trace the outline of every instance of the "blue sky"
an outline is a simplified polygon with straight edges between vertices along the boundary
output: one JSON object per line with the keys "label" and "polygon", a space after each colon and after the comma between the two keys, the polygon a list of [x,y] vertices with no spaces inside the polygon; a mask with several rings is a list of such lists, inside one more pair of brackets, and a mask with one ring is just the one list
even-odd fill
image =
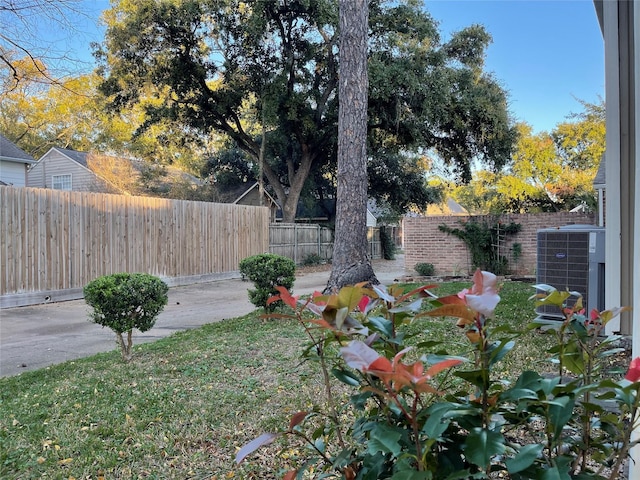
{"label": "blue sky", "polygon": [[596,104],[604,95],[604,46],[592,0],[492,0],[426,0],[426,8],[440,24],[440,30],[446,39],[451,33],[471,24],[478,23],[484,25],[494,39],[487,52],[486,70],[491,71],[509,93],[510,108],[516,119],[531,124],[536,132],[552,130],[558,123],[565,121],[568,114],[581,112],[583,108],[577,99]]}
{"label": "blue sky", "polygon": [[[558,123],[565,121],[571,113],[583,111],[578,99],[593,103],[604,97],[604,47],[592,0],[425,0],[425,7],[439,23],[442,36],[446,39],[455,31],[475,23],[483,24],[494,39],[487,52],[486,70],[492,72],[509,94],[510,108],[516,120],[530,123],[536,132],[552,130]],[[102,30],[96,27],[100,12],[109,6],[108,0],[83,0],[89,16],[77,18],[78,29],[71,36],[61,40],[62,47],[90,62],[89,42],[101,40]]]}

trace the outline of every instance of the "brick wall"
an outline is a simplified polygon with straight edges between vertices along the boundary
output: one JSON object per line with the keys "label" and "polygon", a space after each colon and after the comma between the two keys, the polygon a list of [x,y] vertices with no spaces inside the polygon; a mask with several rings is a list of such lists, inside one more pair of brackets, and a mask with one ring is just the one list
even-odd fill
{"label": "brick wall", "polygon": [[[471,267],[471,257],[464,242],[456,237],[439,230],[438,226],[444,224],[454,228],[461,228],[460,222],[475,221],[493,224],[497,221],[508,224],[512,222],[521,224],[522,230],[516,234],[506,236],[506,244],[501,254],[508,258],[511,272],[523,275],[534,275],[536,270],[537,234],[538,229],[558,227],[572,224],[597,225],[597,216],[593,214],[564,212],[555,213],[525,214],[507,214],[499,216],[441,216],[405,218],[403,222],[405,262],[405,271],[410,274],[417,263],[433,263],[437,275],[450,275],[469,274]],[[513,262],[511,246],[515,243],[520,243],[522,252],[517,265]]]}

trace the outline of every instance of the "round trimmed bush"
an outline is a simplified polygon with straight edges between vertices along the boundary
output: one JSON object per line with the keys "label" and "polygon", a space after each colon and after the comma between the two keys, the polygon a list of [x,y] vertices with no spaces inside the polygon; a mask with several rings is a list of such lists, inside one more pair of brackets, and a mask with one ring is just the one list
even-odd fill
{"label": "round trimmed bush", "polygon": [[[161,279],[152,275],[140,273],[117,273],[99,277],[87,284],[83,290],[86,303],[94,309],[89,315],[91,321],[111,329],[115,332],[119,344],[122,350],[123,358],[127,361],[131,360],[132,333],[133,327],[144,333],[153,327],[158,315],[166,306],[168,299],[167,295],[168,287]],[[122,336],[127,331],[128,339],[126,345]]]}
{"label": "round trimmed bush", "polygon": [[256,288],[248,291],[249,299],[255,306],[265,308],[266,311],[273,311],[277,303],[267,304],[267,300],[272,296],[278,293],[275,287],[280,286],[284,287],[291,291],[295,280],[295,265],[294,261],[286,257],[274,254],[259,254],[243,259],[239,266],[241,274],[253,282]]}

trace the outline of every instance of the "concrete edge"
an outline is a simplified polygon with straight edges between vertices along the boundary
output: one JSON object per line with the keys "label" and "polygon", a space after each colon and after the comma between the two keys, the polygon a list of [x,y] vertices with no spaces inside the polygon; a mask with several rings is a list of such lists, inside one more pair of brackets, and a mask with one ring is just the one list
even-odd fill
{"label": "concrete edge", "polygon": [[[73,288],[71,289],[42,291],[34,292],[24,292],[0,295],[0,309],[28,306],[76,300],[83,298],[83,288]],[[230,272],[216,273],[190,276],[172,277],[159,277],[170,287],[174,287],[225,280],[242,278],[239,271],[232,271]]]}

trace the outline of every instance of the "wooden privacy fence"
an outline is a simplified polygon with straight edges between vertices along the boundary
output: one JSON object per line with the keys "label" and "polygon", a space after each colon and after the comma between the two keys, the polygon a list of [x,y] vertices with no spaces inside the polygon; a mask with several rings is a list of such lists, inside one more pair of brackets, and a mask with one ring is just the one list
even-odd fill
{"label": "wooden privacy fence", "polygon": [[81,297],[83,286],[98,276],[119,272],[145,272],[161,277],[170,285],[176,285],[236,276],[240,259],[268,250],[269,208],[226,204],[221,204],[44,189],[3,187],[0,191],[0,308]]}
{"label": "wooden privacy fence", "polygon": [[[322,261],[330,261],[333,254],[333,232],[330,228],[314,224],[271,224],[269,231],[269,252],[290,258],[297,264],[301,264],[311,256],[316,256]],[[369,227],[368,231],[369,251],[371,258],[381,258],[380,228]]]}

